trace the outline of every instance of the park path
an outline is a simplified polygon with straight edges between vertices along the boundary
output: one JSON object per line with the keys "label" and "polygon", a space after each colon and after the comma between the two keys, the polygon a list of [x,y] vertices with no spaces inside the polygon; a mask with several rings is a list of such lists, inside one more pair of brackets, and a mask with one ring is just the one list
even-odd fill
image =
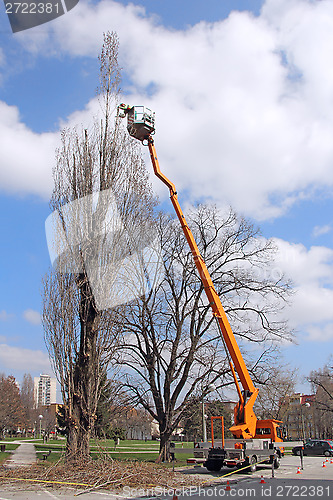
{"label": "park path", "polygon": [[4,465],[7,467],[12,468],[22,466],[26,466],[34,464],[36,461],[36,453],[34,444],[26,442],[23,442],[14,450],[9,459],[7,459]]}

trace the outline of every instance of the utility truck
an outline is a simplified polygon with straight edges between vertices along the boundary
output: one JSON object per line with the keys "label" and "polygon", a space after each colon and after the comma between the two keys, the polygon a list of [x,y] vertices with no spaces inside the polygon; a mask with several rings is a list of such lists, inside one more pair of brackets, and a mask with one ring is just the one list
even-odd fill
{"label": "utility truck", "polygon": [[224,465],[232,467],[247,467],[254,471],[258,462],[266,461],[273,464],[277,468],[284,449],[282,443],[281,422],[273,419],[269,420],[258,420],[254,413],[253,406],[259,390],[254,386],[219,297],[217,293],[205,263],[179,204],[175,186],[160,170],[153,138],[155,131],[155,115],[149,108],[142,106],[129,106],[122,103],[118,108],[119,116],[123,118],[127,117],[127,129],[130,135],[148,146],[154,173],[169,189],[171,201],[191,251],[197,269],[219,330],[228,358],[231,371],[237,391],[239,400],[234,409],[234,424],[230,429],[234,439],[224,440],[222,432],[222,441],[215,441],[212,433],[212,445],[209,449],[207,460],[203,463],[209,471],[218,471]]}

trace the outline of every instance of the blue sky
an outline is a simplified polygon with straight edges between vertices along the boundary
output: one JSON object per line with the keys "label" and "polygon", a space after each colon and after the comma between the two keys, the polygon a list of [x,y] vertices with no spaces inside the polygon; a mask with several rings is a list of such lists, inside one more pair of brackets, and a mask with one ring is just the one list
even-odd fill
{"label": "blue sky", "polygon": [[[333,159],[333,0],[252,0],[244,1],[208,0],[92,1],[81,0],[66,16],[36,28],[12,35],[3,6],[0,15],[0,132],[1,156],[0,181],[1,234],[0,345],[0,370],[21,380],[23,373],[29,372],[34,376],[50,370],[39,314],[41,306],[41,280],[49,265],[43,222],[49,214],[48,202],[52,189],[52,168],[61,129],[65,126],[88,124],[97,109],[98,61],[103,32],[114,29],[119,34],[124,98],[127,103],[146,104],[157,112],[156,146],[163,169],[178,187],[186,203],[208,199],[222,206],[229,204],[259,225],[265,238],[274,238],[279,249],[277,268],[292,277],[296,294],[287,313],[292,327],[296,329],[298,345],[283,347],[285,359],[298,367],[303,375],[327,363],[333,347],[333,217],[332,213]],[[168,199],[165,189],[154,181],[154,187],[162,200]]]}

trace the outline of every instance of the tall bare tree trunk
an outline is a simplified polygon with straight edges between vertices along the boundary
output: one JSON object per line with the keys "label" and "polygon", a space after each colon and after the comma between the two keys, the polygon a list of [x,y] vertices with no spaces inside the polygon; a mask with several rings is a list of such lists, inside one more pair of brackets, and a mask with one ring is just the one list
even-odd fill
{"label": "tall bare tree trunk", "polygon": [[89,442],[94,425],[98,400],[97,396],[99,388],[97,382],[99,379],[99,361],[97,353],[97,337],[99,332],[100,312],[97,310],[94,298],[88,279],[84,274],[79,274],[77,281],[79,292],[80,348],[78,358],[75,367],[73,379],[73,408],[72,413],[73,418],[69,422],[68,431],[67,454],[85,457],[89,456],[90,447]]}
{"label": "tall bare tree trunk", "polygon": [[151,218],[156,201],[152,195],[151,188],[141,153],[124,129],[120,128],[120,121],[115,112],[118,102],[120,72],[118,64],[118,39],[115,33],[109,33],[104,36],[104,42],[100,58],[100,89],[99,98],[102,115],[93,120],[93,126],[79,133],[76,129],[64,131],[62,135],[62,148],[58,152],[54,175],[55,185],[51,202],[55,253],[57,257],[54,268],[44,280],[44,297],[43,322],[47,347],[61,386],[64,405],[64,417],[68,435],[67,454],[68,458],[80,458],[89,456],[89,441],[95,425],[97,406],[102,384],[103,376],[107,371],[119,338],[119,327],[113,322],[116,301],[124,291],[115,285],[113,294],[113,277],[119,269],[119,263],[136,250],[129,240],[138,229]]}
{"label": "tall bare tree trunk", "polygon": [[170,440],[172,433],[173,429],[168,426],[165,418],[163,420],[159,422],[160,437],[160,441],[159,458],[158,456],[157,462],[165,462],[170,460]]}

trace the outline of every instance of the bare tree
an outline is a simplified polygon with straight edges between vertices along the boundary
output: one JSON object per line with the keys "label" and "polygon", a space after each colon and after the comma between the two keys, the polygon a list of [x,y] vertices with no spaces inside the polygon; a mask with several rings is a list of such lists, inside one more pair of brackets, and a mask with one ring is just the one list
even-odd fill
{"label": "bare tree", "polygon": [[119,381],[115,375],[112,379],[107,379],[107,373],[103,378],[102,383],[103,384],[97,408],[97,418],[95,426],[95,436],[101,438],[105,438],[110,430],[110,428],[117,427],[122,427],[118,422],[124,420],[128,410],[128,403],[129,397],[124,391],[121,381]]}
{"label": "bare tree", "polygon": [[50,436],[50,434],[56,430],[57,418],[55,409],[51,406],[47,406],[42,408],[43,415],[42,424],[43,431],[44,441],[47,441]]}
{"label": "bare tree", "polygon": [[[224,420],[224,434],[226,438],[232,438],[232,434],[228,429],[232,423],[231,417],[233,412],[234,403],[227,401],[223,401],[214,398],[212,399],[208,397],[203,401],[199,398],[194,397],[191,404],[190,402],[183,414],[180,424],[186,440],[191,440],[195,442],[202,440],[204,435],[203,424],[203,411],[206,423],[206,427],[208,439],[211,437],[212,430],[211,425],[211,416],[223,416]],[[214,426],[214,436],[219,439],[221,438],[222,430],[221,422]]]}
{"label": "bare tree", "polygon": [[[178,223],[162,215],[159,224],[160,241],[163,252],[164,278],[160,285],[118,312],[118,322],[125,336],[119,361],[128,371],[126,386],[132,393],[135,400],[143,406],[159,424],[160,434],[160,460],[168,460],[170,436],[178,424],[187,406],[199,392],[202,399],[207,393],[212,382],[224,388],[232,384],[228,359],[210,308],[182,232]],[[271,270],[276,250],[272,242],[262,239],[257,229],[244,219],[239,217],[231,210],[225,216],[215,206],[200,206],[189,214],[189,223],[237,337],[245,353],[251,351],[246,357],[253,376],[260,376],[271,349],[272,342],[291,336],[284,321],[279,320],[280,314],[290,291],[290,284],[280,275],[275,280]]]}
{"label": "bare tree", "polygon": [[333,435],[332,425],[333,411],[333,367],[328,364],[322,369],[311,371],[308,381],[311,383],[312,389],[315,394],[315,401],[311,404],[314,408],[315,412],[315,424],[316,434],[318,438],[328,438],[332,439]]}
{"label": "bare tree", "polygon": [[34,385],[33,380],[30,374],[25,373],[23,377],[22,386],[21,384],[20,394],[23,407],[25,412],[26,424],[31,428],[33,428],[36,417],[36,411],[34,408]]}
{"label": "bare tree", "polygon": [[288,413],[290,408],[289,399],[295,393],[295,389],[297,381],[297,370],[282,365],[279,356],[275,356],[275,360],[268,364],[265,371],[267,375],[261,374],[260,379],[261,383],[262,383],[258,397],[256,401],[255,409],[262,419],[275,419],[284,421],[288,419]]}
{"label": "bare tree", "polygon": [[44,279],[44,295],[43,320],[46,344],[60,384],[65,408],[65,419],[67,430],[67,456],[75,458],[89,456],[89,439],[94,428],[97,404],[100,395],[102,378],[106,372],[118,340],[119,329],[115,327],[113,307],[126,300],[120,287],[122,276],[117,275],[125,256],[135,253],[135,243],[131,237],[144,222],[146,228],[156,202],[152,196],[143,161],[137,147],[120,126],[118,119],[114,117],[118,102],[120,74],[118,63],[118,40],[114,32],[105,35],[100,59],[101,67],[101,84],[99,96],[102,116],[96,119],[90,131],[65,130],[62,135],[62,147],[58,153],[54,174],[55,185],[51,202],[54,255],[54,267]]}
{"label": "bare tree", "polygon": [[20,396],[19,388],[14,377],[10,376],[6,377],[4,374],[0,374],[0,430],[3,435],[6,432],[17,432],[18,428],[22,429],[26,423],[24,410]]}

